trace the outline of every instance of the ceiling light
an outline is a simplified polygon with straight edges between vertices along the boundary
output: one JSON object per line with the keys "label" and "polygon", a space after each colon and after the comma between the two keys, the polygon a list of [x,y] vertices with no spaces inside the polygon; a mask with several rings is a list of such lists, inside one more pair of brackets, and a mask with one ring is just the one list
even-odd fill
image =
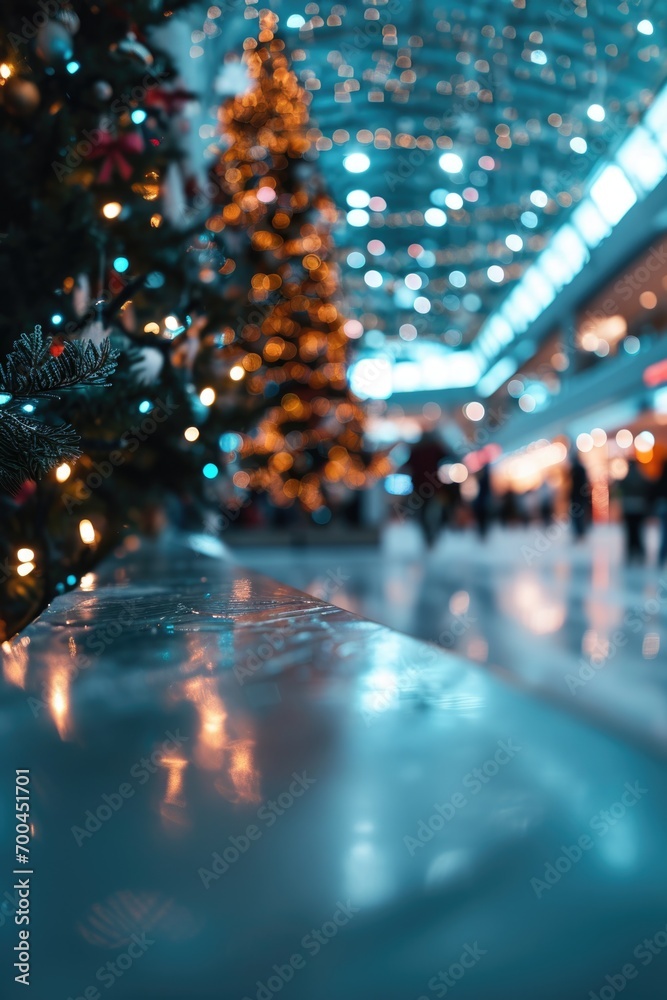
{"label": "ceiling light", "polygon": [[383,281],[382,275],[376,270],[370,270],[365,273],[364,278],[365,283],[370,287],[377,288],[381,286]]}
{"label": "ceiling light", "polygon": [[351,210],[347,214],[347,220],[350,225],[356,227],[361,227],[365,226],[369,223],[370,219],[369,213],[364,209],[356,208]]}
{"label": "ceiling light", "polygon": [[443,171],[454,174],[460,173],[463,168],[463,162],[460,156],[454,153],[448,152],[441,155],[439,159],[439,165]]}
{"label": "ceiling light", "polygon": [[424,218],[427,224],[434,227],[441,227],[445,225],[447,221],[447,216],[440,208],[428,208],[424,214]]}
{"label": "ceiling light", "polygon": [[343,165],[348,172],[353,173],[361,173],[366,171],[370,166],[370,158],[364,153],[360,152],[356,152],[350,154],[344,158]]}
{"label": "ceiling light", "polygon": [[348,205],[352,208],[366,208],[370,201],[370,197],[369,193],[361,189],[357,189],[350,192],[347,196],[346,200]]}

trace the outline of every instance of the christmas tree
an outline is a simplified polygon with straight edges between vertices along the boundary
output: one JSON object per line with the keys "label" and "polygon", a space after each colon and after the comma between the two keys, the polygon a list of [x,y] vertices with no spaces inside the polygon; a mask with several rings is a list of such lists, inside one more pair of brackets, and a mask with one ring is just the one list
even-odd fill
{"label": "christmas tree", "polygon": [[[0,418],[9,445],[0,449],[0,478],[11,491],[0,495],[0,640],[22,626],[56,593],[76,584],[127,532],[155,530],[164,519],[165,496],[175,495],[174,515],[179,525],[199,524],[227,491],[228,512],[263,491],[277,507],[298,504],[317,519],[333,495],[361,488],[386,471],[386,458],[363,454],[362,410],[346,389],[347,343],[331,234],[338,215],[314,168],[314,137],[308,121],[308,98],[292,71],[272,13],[261,12],[259,37],[246,40],[244,57],[251,88],[221,109],[221,130],[229,144],[214,167],[218,200],[212,211],[189,185],[174,136],[174,112],[192,97],[150,32],[186,2],[163,8],[160,0],[109,3],[45,1],[31,21],[17,0],[9,0],[0,18],[0,182],[6,195],[0,209]],[[30,374],[22,397],[4,360],[24,332],[22,369]],[[27,440],[39,441],[39,449],[24,461]]]}
{"label": "christmas tree", "polygon": [[192,389],[192,365],[198,342],[197,316],[205,310],[207,297],[218,296],[224,258],[212,233],[201,238],[206,211],[192,211],[184,197],[185,181],[174,125],[174,112],[192,97],[179,82],[170,58],[152,40],[151,31],[187,3],[132,0],[120,4],[45,0],[29,13],[19,0],[7,0],[0,17],[0,173],[0,363],[11,377],[5,360],[18,340],[20,368],[33,381],[17,391],[16,378],[2,378],[0,401],[3,441],[0,451],[0,479],[9,490],[0,494],[0,640],[25,623],[57,592],[71,586],[134,524],[145,526],[167,487],[193,503],[202,478],[200,459],[184,434],[205,411]]}
{"label": "christmas tree", "polygon": [[[243,59],[249,79],[249,90],[223,105],[220,114],[221,131],[229,143],[213,170],[222,195],[220,210],[207,221],[209,231],[223,234],[232,275],[226,288],[227,328],[219,384],[229,424],[230,407],[238,420],[237,429],[242,432],[233,456],[242,467],[233,474],[235,484],[268,492],[273,503],[282,507],[297,500],[311,513],[323,506],[328,485],[359,489],[385,470],[385,458],[362,456],[362,410],[348,392],[346,376],[347,348],[346,320],[339,307],[339,271],[334,257],[331,230],[337,218],[336,208],[323,189],[314,165],[315,147],[308,111],[310,95],[302,88],[290,66],[283,41],[276,36],[277,16],[266,10],[261,12],[259,36],[246,39]],[[248,420],[257,425],[249,432]]]}

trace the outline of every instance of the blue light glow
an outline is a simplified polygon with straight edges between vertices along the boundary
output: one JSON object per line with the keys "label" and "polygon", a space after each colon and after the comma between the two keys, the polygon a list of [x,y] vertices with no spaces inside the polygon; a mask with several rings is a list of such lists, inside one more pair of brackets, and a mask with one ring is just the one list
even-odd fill
{"label": "blue light glow", "polygon": [[202,471],[205,478],[212,480],[216,478],[219,473],[219,469],[215,464],[211,463],[207,463],[204,467]]}
{"label": "blue light glow", "polygon": [[227,452],[231,452],[237,450],[240,446],[242,442],[241,436],[233,432],[226,432],[219,437],[219,446],[222,451]]}
{"label": "blue light glow", "polygon": [[122,256],[116,258],[113,262],[113,266],[115,270],[119,273],[123,273],[128,270],[129,266],[129,260]]}
{"label": "blue light glow", "polygon": [[134,124],[140,124],[144,122],[147,117],[147,113],[142,109],[135,109],[131,114],[131,119]]}
{"label": "blue light glow", "polygon": [[139,412],[143,414],[148,413],[152,409],[152,405],[150,401],[144,399],[139,405]]}
{"label": "blue light glow", "polygon": [[413,484],[411,476],[407,474],[402,474],[398,473],[387,476],[384,483],[386,492],[392,495],[405,496],[411,494],[413,489]]}
{"label": "blue light glow", "polygon": [[538,217],[534,212],[530,211],[524,211],[521,216],[521,221],[524,226],[528,228],[535,228],[538,223]]}
{"label": "blue light glow", "polygon": [[72,61],[68,62],[66,66],[67,72],[71,74],[75,74],[80,68],[80,64],[76,61],[72,60]]}
{"label": "blue light glow", "polygon": [[27,413],[31,413],[34,412],[35,408],[36,407],[32,404],[28,403],[22,406],[22,410]]}
{"label": "blue light glow", "polygon": [[63,315],[57,313],[51,316],[51,322],[55,327],[63,322]]}

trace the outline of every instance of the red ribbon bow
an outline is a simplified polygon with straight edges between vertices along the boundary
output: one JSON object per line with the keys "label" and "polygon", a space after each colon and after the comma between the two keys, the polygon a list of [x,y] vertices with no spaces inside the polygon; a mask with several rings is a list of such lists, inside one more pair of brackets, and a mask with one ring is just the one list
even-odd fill
{"label": "red ribbon bow", "polygon": [[163,88],[156,87],[151,88],[147,91],[144,99],[144,103],[146,107],[162,110],[169,115],[178,113],[185,104],[192,100],[196,99],[196,95],[181,88],[172,90],[167,90]]}
{"label": "red ribbon bow", "polygon": [[120,176],[126,182],[132,174],[132,167],[126,155],[142,153],[144,146],[144,140],[139,132],[131,132],[120,136],[116,136],[109,132],[102,131],[96,146],[90,154],[89,159],[102,159],[98,179],[100,183],[107,183],[111,181],[115,170]]}

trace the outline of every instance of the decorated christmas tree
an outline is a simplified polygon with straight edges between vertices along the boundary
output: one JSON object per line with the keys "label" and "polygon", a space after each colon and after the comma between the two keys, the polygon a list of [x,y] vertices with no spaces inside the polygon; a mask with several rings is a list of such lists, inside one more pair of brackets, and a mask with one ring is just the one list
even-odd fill
{"label": "decorated christmas tree", "polygon": [[[337,218],[336,208],[323,189],[315,163],[314,135],[309,122],[309,96],[290,67],[283,40],[276,36],[277,16],[266,10],[260,13],[260,35],[246,39],[243,59],[249,80],[249,89],[220,108],[221,132],[228,145],[213,170],[222,195],[219,211],[207,221],[209,231],[223,234],[231,274],[225,290],[227,327],[223,334],[226,344],[221,353],[218,387],[228,424],[235,418],[241,435],[232,455],[241,467],[234,474],[235,484],[268,492],[274,504],[285,506],[298,500],[307,511],[316,512],[325,502],[328,488],[360,489],[385,468],[385,460],[362,455],[362,410],[348,390],[346,375],[349,340],[339,302],[339,273],[333,250],[331,230]],[[256,427],[247,429],[254,416]]]}
{"label": "decorated christmas tree", "polygon": [[[169,487],[189,506],[202,481],[200,462],[184,433],[203,413],[192,384],[192,364],[199,344],[197,320],[209,296],[219,296],[223,258],[213,234],[201,235],[206,212],[189,208],[175,127],[175,112],[194,96],[184,89],[167,54],[155,44],[151,32],[185,4],[139,0],[120,3],[46,0],[30,12],[17,0],[7,0],[0,16],[0,180],[0,361],[2,372],[0,480],[7,489],[0,493],[0,640],[30,619],[53,594],[72,585],[132,526],[146,525]],[[4,361],[23,333],[12,363]],[[25,381],[18,386],[17,369]]]}
{"label": "decorated christmas tree", "polygon": [[[307,97],[292,71],[272,13],[261,12],[259,36],[246,40],[244,58],[250,87],[222,108],[220,126],[226,147],[214,168],[218,196],[212,208],[195,195],[175,139],[175,112],[192,98],[151,32],[185,2],[163,8],[159,0],[111,3],[48,4],[30,22],[17,0],[9,0],[0,19],[0,182],[6,195],[0,209],[0,418],[5,436],[0,454],[1,507],[0,550],[0,640],[28,621],[55,594],[73,585],[128,532],[152,530],[162,524],[168,495],[177,497],[171,512],[179,524],[201,524],[211,506],[247,506],[255,493],[264,493],[279,507],[299,505],[321,522],[327,503],[364,486],[385,471],[386,459],[363,454],[362,410],[346,389],[347,325],[339,305],[339,276],[330,235],[338,214],[319,181]],[[16,342],[25,391],[16,392],[15,362],[4,361]]]}

